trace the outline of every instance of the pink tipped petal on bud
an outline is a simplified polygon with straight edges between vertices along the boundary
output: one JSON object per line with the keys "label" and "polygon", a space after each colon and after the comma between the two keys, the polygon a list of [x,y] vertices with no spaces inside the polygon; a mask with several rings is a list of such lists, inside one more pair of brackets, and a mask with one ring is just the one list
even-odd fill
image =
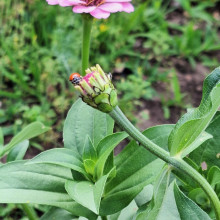
{"label": "pink tipped petal on bud", "polygon": [[108,113],[112,111],[117,105],[117,94],[109,76],[105,73],[99,65],[94,66],[96,67],[92,67],[86,70],[86,76],[82,77],[75,73],[70,75],[70,80],[78,91],[80,92],[83,101],[87,103],[89,105],[103,112]]}

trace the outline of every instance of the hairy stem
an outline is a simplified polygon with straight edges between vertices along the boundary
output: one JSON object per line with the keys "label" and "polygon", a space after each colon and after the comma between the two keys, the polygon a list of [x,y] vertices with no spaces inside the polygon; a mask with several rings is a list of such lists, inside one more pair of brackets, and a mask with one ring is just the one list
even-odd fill
{"label": "hairy stem", "polygon": [[21,205],[29,220],[36,220],[40,219],[38,218],[36,213],[34,209],[28,205],[26,204],[21,204]]}
{"label": "hairy stem", "polygon": [[217,220],[220,220],[220,202],[216,194],[210,185],[202,175],[201,175],[189,165],[184,161],[181,158],[171,157],[169,153],[154,143],[145,136],[137,129],[136,129],[123,113],[118,106],[111,112],[110,111],[110,115],[122,129],[126,131],[133,139],[137,141],[146,149],[169,164],[173,167],[183,172],[188,175],[202,187],[205,192],[208,196],[213,205],[215,211],[216,217]]}
{"label": "hairy stem", "polygon": [[82,66],[81,75],[85,76],[85,70],[88,68],[89,64],[89,58],[90,46],[91,32],[92,28],[93,20],[92,16],[89,14],[82,14],[83,22],[83,34],[82,51]]}

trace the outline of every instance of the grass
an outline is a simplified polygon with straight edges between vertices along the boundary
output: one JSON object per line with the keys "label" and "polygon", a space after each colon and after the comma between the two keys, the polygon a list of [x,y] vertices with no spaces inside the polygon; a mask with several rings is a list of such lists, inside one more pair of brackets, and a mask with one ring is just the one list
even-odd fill
{"label": "grass", "polygon": [[[216,5],[220,1],[204,1],[176,0],[175,4],[171,1],[154,0],[142,1],[135,1],[135,12],[131,14],[122,13],[114,14],[107,20],[96,20],[93,29],[93,35],[91,49],[91,64],[100,63],[106,71],[114,73],[113,78],[116,82],[121,98],[121,109],[129,109],[128,114],[132,118],[135,107],[141,104],[140,99],[152,99],[156,96],[160,98],[165,109],[171,105],[181,105],[183,98],[178,80],[178,74],[171,74],[171,85],[166,88],[174,94],[174,98],[162,97],[153,86],[155,82],[167,83],[167,75],[173,64],[169,61],[173,56],[187,61],[195,68],[198,62],[211,68],[217,65],[218,61],[214,56],[210,58],[209,53],[214,53],[220,49],[219,32],[220,22],[213,16],[216,12]],[[73,88],[68,82],[68,75],[72,72],[80,71],[81,36],[82,28],[81,16],[71,12],[70,8],[63,8],[56,6],[48,6],[46,2],[41,0],[32,1],[22,0],[3,0],[0,4],[1,17],[0,46],[0,94],[2,106],[0,110],[0,119],[4,133],[11,134],[15,133],[24,125],[33,121],[38,120],[48,125],[54,126],[55,132],[62,130],[62,122],[70,105],[76,98]],[[179,72],[174,68],[173,73]]]}

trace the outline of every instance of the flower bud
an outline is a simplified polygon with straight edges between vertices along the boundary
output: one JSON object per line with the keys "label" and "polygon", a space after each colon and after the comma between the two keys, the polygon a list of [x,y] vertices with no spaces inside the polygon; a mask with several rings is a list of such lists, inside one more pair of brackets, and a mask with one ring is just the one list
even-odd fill
{"label": "flower bud", "polygon": [[70,79],[74,86],[81,94],[82,100],[88,104],[89,105],[103,112],[108,113],[112,111],[117,104],[117,94],[115,89],[111,81],[111,76],[106,74],[99,65],[94,66],[96,67],[92,67],[86,70],[86,76],[82,77],[77,73],[75,73],[71,74]]}

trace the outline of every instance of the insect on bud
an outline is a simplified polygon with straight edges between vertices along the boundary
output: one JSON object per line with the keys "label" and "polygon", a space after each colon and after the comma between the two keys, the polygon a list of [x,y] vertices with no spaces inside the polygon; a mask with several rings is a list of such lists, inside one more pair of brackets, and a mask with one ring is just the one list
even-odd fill
{"label": "insect on bud", "polygon": [[115,89],[111,81],[111,74],[106,74],[99,65],[94,66],[96,67],[92,67],[86,70],[86,76],[83,77],[76,73],[71,74],[69,79],[77,90],[81,93],[82,100],[88,104],[89,105],[103,112],[108,113],[110,112],[116,107],[117,103],[117,94]]}

